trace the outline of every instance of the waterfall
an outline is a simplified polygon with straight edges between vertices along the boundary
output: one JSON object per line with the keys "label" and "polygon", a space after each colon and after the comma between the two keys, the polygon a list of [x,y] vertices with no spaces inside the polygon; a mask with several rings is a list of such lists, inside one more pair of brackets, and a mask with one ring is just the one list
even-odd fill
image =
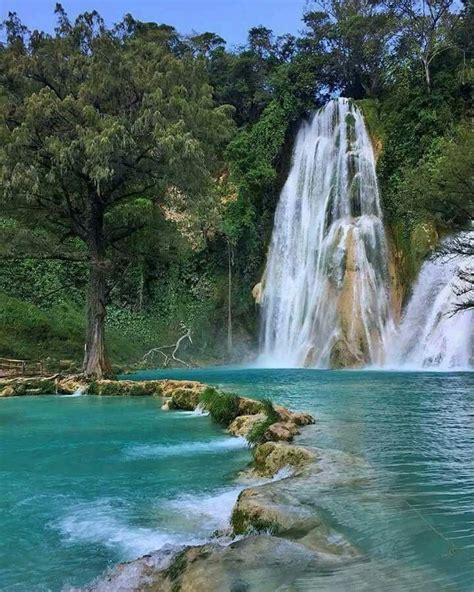
{"label": "waterfall", "polygon": [[431,368],[443,370],[468,369],[474,361],[474,310],[469,310],[453,313],[456,300],[456,287],[460,282],[458,275],[459,264],[455,259],[449,260],[438,259],[425,262],[419,274],[399,327],[388,347],[387,358],[387,366],[398,368],[410,368],[414,369]]}
{"label": "waterfall", "polygon": [[387,249],[378,191],[373,150],[361,112],[351,100],[341,98],[331,101],[300,127],[296,140],[290,173],[281,194],[275,216],[273,233],[263,283],[261,353],[260,362],[267,365],[323,367],[357,366],[382,363],[387,327],[391,327],[390,299]]}

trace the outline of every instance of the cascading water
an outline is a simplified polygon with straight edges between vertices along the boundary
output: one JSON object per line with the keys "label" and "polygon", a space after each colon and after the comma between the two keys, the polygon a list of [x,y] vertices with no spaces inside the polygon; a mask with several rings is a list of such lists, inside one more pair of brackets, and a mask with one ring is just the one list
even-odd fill
{"label": "cascading water", "polygon": [[459,263],[456,259],[448,260],[438,259],[425,262],[415,284],[400,325],[390,342],[387,354],[387,367],[419,369],[430,368],[444,370],[467,369],[474,364],[474,310],[459,311],[454,315],[455,305],[460,299],[456,294],[456,286],[463,287],[458,275]]}
{"label": "cascading water", "polygon": [[291,171],[281,194],[275,217],[274,228],[263,286],[261,363],[271,365],[286,366],[335,367],[382,363],[385,335],[391,323],[389,280],[387,268],[387,250],[375,170],[373,149],[360,111],[352,101],[342,98],[331,101],[314,115],[311,121],[302,124],[296,140]]}

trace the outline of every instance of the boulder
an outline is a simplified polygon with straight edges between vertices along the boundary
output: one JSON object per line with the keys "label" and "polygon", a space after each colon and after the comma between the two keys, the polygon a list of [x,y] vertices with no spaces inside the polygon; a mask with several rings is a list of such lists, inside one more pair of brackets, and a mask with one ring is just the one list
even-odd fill
{"label": "boulder", "polygon": [[264,410],[263,405],[260,401],[244,397],[238,397],[238,415],[255,415],[260,413]]}
{"label": "boulder", "polygon": [[300,432],[297,427],[294,423],[290,422],[282,423],[284,422],[276,422],[268,427],[263,436],[263,440],[266,442],[276,442],[280,441],[285,442],[291,442],[295,436]]}
{"label": "boulder", "polygon": [[62,394],[73,394],[79,391],[85,392],[87,389],[87,383],[82,376],[76,376],[72,375],[58,381],[58,387]]}
{"label": "boulder", "polygon": [[261,413],[254,415],[240,415],[229,425],[228,430],[229,433],[235,436],[243,437],[247,437],[251,431],[255,424],[265,419],[265,415]]}
{"label": "boulder", "polygon": [[[133,562],[118,567],[103,581],[89,587],[83,588],[83,592],[266,592],[273,592],[278,589],[284,589],[308,570],[315,570],[318,566],[318,555],[303,546],[291,541],[265,535],[250,536],[226,546],[211,544],[187,548],[177,553],[171,561],[168,557],[163,561],[163,552],[158,552]],[[158,567],[164,562],[167,567]]]}
{"label": "boulder", "polygon": [[200,400],[201,390],[190,389],[184,388],[177,388],[171,392],[171,395],[168,406],[169,409],[184,410],[192,411],[196,409],[198,405]]}
{"label": "boulder", "polygon": [[330,562],[343,562],[350,561],[361,556],[359,551],[350,544],[341,534],[325,523],[313,497],[309,500],[300,495],[300,489],[305,487],[306,474],[269,483],[253,488],[243,490],[239,496],[232,515],[232,524],[236,535],[265,532],[277,537],[283,537],[298,543],[319,554],[320,558]]}
{"label": "boulder", "polygon": [[256,447],[254,454],[254,472],[261,476],[272,476],[285,467],[290,467],[294,469],[299,469],[316,460],[317,456],[314,452],[306,448],[286,444],[279,442],[267,442]]}
{"label": "boulder", "polygon": [[15,389],[11,386],[5,386],[4,388],[0,390],[0,397],[6,397],[15,396]]}

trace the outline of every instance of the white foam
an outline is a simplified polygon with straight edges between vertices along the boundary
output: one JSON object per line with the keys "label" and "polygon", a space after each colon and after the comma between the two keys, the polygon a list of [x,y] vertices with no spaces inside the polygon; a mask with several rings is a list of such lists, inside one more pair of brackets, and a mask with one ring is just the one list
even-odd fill
{"label": "white foam", "polygon": [[182,411],[180,410],[175,412],[175,417],[181,418],[186,417],[198,417],[209,416],[209,412],[199,405],[192,411]]}
{"label": "white foam", "polygon": [[60,397],[75,398],[84,395],[86,389],[85,385],[84,387],[80,387],[73,393],[72,394],[60,395]]}
{"label": "white foam", "polygon": [[53,525],[60,532],[67,543],[72,544],[79,544],[83,543],[98,544],[118,551],[122,559],[130,559],[138,557],[154,550],[158,550],[166,545],[195,544],[202,544],[204,539],[194,538],[190,534],[180,534],[152,528],[131,525],[126,514],[126,510],[114,507],[110,500],[103,499],[95,502],[79,504],[62,519]]}
{"label": "white foam", "polygon": [[174,499],[164,503],[163,507],[168,515],[175,520],[174,514],[189,527],[193,529],[204,528],[208,535],[213,531],[227,528],[230,524],[230,520],[233,508],[243,487],[230,487],[211,494],[197,495],[184,494]]}
{"label": "white foam", "polygon": [[186,455],[205,454],[210,454],[245,448],[248,444],[244,438],[233,438],[227,437],[209,441],[192,442],[192,441],[173,444],[160,444],[136,445],[128,447],[125,452],[126,456],[132,458],[155,458]]}

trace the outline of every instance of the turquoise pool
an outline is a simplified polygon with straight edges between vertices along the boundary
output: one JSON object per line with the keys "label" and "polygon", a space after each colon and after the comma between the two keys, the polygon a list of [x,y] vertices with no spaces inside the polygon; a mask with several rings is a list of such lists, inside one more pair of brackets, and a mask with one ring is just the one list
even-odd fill
{"label": "turquoise pool", "polygon": [[[212,531],[225,525],[239,488],[233,479],[251,458],[243,442],[229,438],[204,415],[160,411],[158,400],[146,398],[46,397],[3,399],[0,403],[0,513],[0,590],[5,591],[53,591],[91,581],[116,562],[138,556],[171,543],[201,543]],[[311,410],[318,418],[316,425],[307,429],[300,441],[319,447],[345,451],[365,460],[360,482],[346,487],[318,489],[313,492],[326,519],[364,552],[366,561],[340,570],[296,578],[294,590],[407,592],[412,590],[472,592],[474,579],[474,373],[407,373],[298,370],[226,369],[154,372],[139,377],[193,378],[257,397],[268,396],[295,409]]]}

